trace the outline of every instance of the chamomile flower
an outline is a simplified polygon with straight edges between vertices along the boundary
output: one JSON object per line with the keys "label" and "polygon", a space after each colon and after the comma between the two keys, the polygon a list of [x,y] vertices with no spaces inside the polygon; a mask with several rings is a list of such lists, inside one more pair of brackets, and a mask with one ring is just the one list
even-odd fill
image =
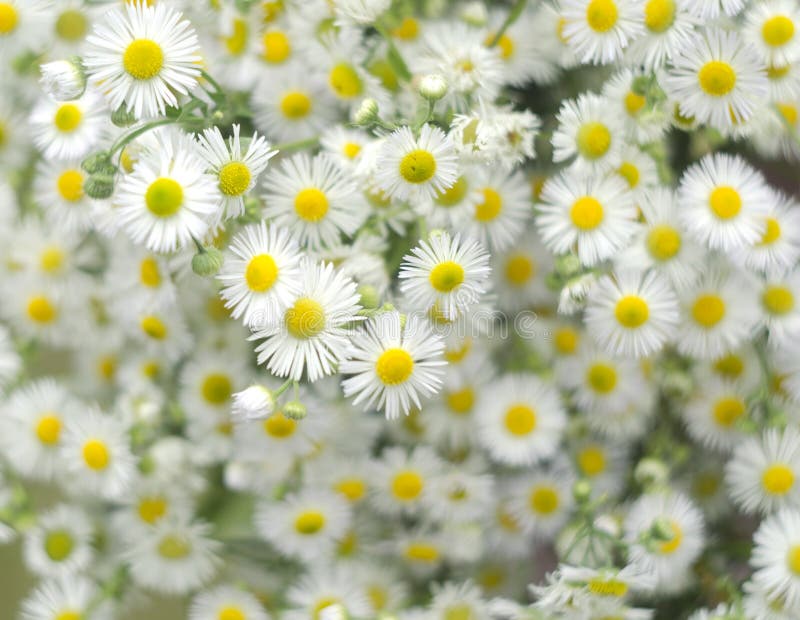
{"label": "chamomile flower", "polygon": [[796,342],[800,335],[800,267],[779,277],[774,276],[767,279],[762,288],[760,294],[761,306],[765,316],[765,323],[768,330],[770,344],[778,349],[790,342]]}
{"label": "chamomile flower", "polygon": [[778,610],[784,609],[796,613],[800,606],[800,539],[798,533],[800,526],[800,512],[786,509],[772,515],[763,521],[754,535],[754,547],[750,561],[755,571],[752,578],[752,584],[776,601]]}
{"label": "chamomile flower", "polygon": [[557,116],[558,128],[553,135],[552,142],[554,149],[554,162],[562,162],[575,157],[575,164],[581,171],[604,172],[618,165],[624,134],[622,126],[614,116],[609,116],[608,111],[609,102],[601,96],[590,94],[583,94],[576,100],[569,100],[564,102]]}
{"label": "chamomile flower", "polygon": [[618,59],[629,43],[642,33],[642,25],[636,21],[636,3],[628,0],[564,0],[561,4],[561,16],[564,21],[561,33],[570,48],[583,63],[606,64]]}
{"label": "chamomile flower", "polygon": [[42,151],[47,159],[71,159],[80,158],[88,153],[101,137],[102,130],[106,128],[108,113],[99,94],[90,89],[78,100],[57,102],[43,97],[32,113],[30,121],[33,139],[38,148]]}
{"label": "chamomile flower", "polygon": [[37,575],[52,577],[73,575],[87,569],[92,561],[93,553],[91,546],[93,530],[91,522],[83,510],[75,506],[60,504],[42,514],[34,527],[26,533],[23,543],[23,556],[26,566]]}
{"label": "chamomile flower", "polygon": [[269,617],[256,597],[251,593],[234,586],[226,585],[220,585],[199,594],[192,601],[188,619],[193,620],[267,620]]}
{"label": "chamomile flower", "polygon": [[604,275],[590,292],[585,320],[590,332],[603,349],[612,354],[633,357],[644,357],[660,350],[677,326],[678,318],[678,301],[669,283],[655,271],[640,272],[629,270],[616,273],[613,277]]}
{"label": "chamomile flower", "polygon": [[427,311],[433,308],[436,314],[451,320],[477,302],[486,290],[490,271],[488,254],[477,241],[443,233],[431,237],[426,241],[422,241],[405,256],[398,276],[401,281],[401,291],[416,309]]}
{"label": "chamomile flower", "polygon": [[399,313],[393,311],[380,314],[366,323],[363,331],[353,337],[347,359],[340,366],[339,371],[346,375],[353,375],[342,382],[345,397],[355,396],[352,404],[357,405],[361,403],[368,409],[374,406],[384,411],[388,419],[397,418],[401,413],[407,415],[413,405],[421,409],[420,394],[429,398],[440,388],[443,371],[439,367],[446,363],[441,357],[444,346],[424,320],[414,316],[408,317],[402,328]]}
{"label": "chamomile flower", "polygon": [[267,204],[264,215],[272,220],[275,225],[287,228],[301,245],[314,249],[337,244],[342,234],[352,236],[367,216],[367,206],[352,177],[338,166],[330,155],[321,154],[312,159],[305,154],[299,154],[282,162],[280,169],[271,171],[266,178],[264,198]]}
{"label": "chamomile flower", "polygon": [[259,534],[286,555],[298,558],[308,563],[330,555],[336,542],[344,537],[350,524],[351,516],[349,507],[345,499],[329,490],[315,489],[307,489],[289,497],[279,503],[264,503],[257,510],[255,522]]}
{"label": "chamomile flower", "polygon": [[682,208],[680,212],[681,222],[687,231],[696,239],[712,248],[727,251],[755,243],[763,237],[765,230],[765,217],[774,202],[774,194],[770,192],[762,176],[740,158],[723,154],[706,156],[686,171],[682,178],[679,192]]}
{"label": "chamomile flower", "polygon": [[532,376],[519,374],[503,377],[490,389],[486,390],[478,405],[477,418],[479,429],[478,439],[495,461],[511,465],[530,465],[535,462],[549,458],[555,453],[566,424],[566,417],[560,397],[554,387]]}
{"label": "chamomile flower", "polygon": [[569,170],[547,180],[544,186],[536,218],[536,226],[545,245],[553,252],[561,255],[576,249],[580,261],[585,265],[590,266],[610,257],[625,246],[637,227],[635,222],[636,210],[632,196],[623,180],[613,177],[599,178]]}
{"label": "chamomile flower", "polygon": [[198,138],[200,153],[211,171],[217,177],[219,190],[222,199],[223,211],[219,214],[227,219],[244,214],[244,197],[255,187],[259,176],[266,168],[270,158],[278,152],[270,149],[269,141],[256,133],[248,140],[246,152],[242,155],[242,146],[239,135],[240,125],[233,125],[233,134],[226,143],[218,127],[205,130]]}
{"label": "chamomile flower", "polygon": [[745,512],[752,513],[770,514],[783,508],[800,506],[800,433],[795,429],[790,427],[781,432],[774,429],[767,430],[761,437],[751,438],[739,444],[726,468],[725,476],[732,500]]}
{"label": "chamomile flower", "polygon": [[218,277],[223,284],[220,294],[234,319],[241,319],[246,325],[263,324],[276,319],[281,312],[287,308],[299,292],[301,254],[298,246],[287,230],[276,226],[268,226],[263,222],[244,227],[234,238],[227,249],[231,255],[225,261]]}
{"label": "chamomile flower", "polygon": [[277,376],[299,380],[305,371],[309,380],[313,382],[334,372],[335,366],[345,358],[349,343],[345,325],[358,319],[359,299],[355,283],[334,269],[332,264],[304,262],[301,266],[303,278],[299,293],[279,318],[257,327],[251,339],[265,339],[256,349],[259,364],[266,364],[268,369]]}
{"label": "chamomile flower", "polygon": [[206,165],[197,152],[194,142],[187,136],[173,131],[159,135],[157,152],[149,152],[139,160],[133,172],[123,178],[117,193],[117,212],[120,223],[135,243],[140,244],[156,252],[167,252],[177,250],[193,239],[201,239],[208,230],[212,220],[216,218],[220,208],[218,185],[214,177],[206,172]]}
{"label": "chamomile flower", "polygon": [[138,118],[157,116],[164,113],[167,106],[176,106],[178,102],[176,94],[186,94],[196,87],[201,70],[198,65],[200,58],[196,32],[181,13],[162,3],[152,7],[143,2],[126,3],[124,9],[111,9],[87,39],[87,50],[83,60],[91,79],[106,94],[111,108],[116,110],[124,104]]}
{"label": "chamomile flower", "polygon": [[742,41],[738,33],[714,29],[696,33],[692,41],[683,46],[672,60],[672,65],[663,80],[663,86],[669,95],[675,98],[679,103],[681,114],[686,117],[694,117],[700,122],[708,123],[717,128],[726,128],[750,118],[767,92],[765,66],[752,46]]}
{"label": "chamomile flower", "polygon": [[384,142],[378,155],[376,181],[378,185],[388,196],[415,201],[422,198],[433,199],[437,192],[442,192],[452,186],[458,178],[458,167],[452,141],[439,128],[429,124],[424,124],[417,138],[409,127],[402,127],[394,131]]}

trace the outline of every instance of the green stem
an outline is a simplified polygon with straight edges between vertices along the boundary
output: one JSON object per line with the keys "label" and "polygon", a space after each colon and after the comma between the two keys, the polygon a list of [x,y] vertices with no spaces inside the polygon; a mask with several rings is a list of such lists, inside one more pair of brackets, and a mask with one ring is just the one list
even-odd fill
{"label": "green stem", "polygon": [[505,33],[520,17],[527,3],[527,0],[518,0],[512,8],[500,29],[495,35],[487,47],[491,48],[495,47],[499,42]]}
{"label": "green stem", "polygon": [[274,392],[274,396],[276,399],[295,383],[296,383],[293,379],[288,379]]}
{"label": "green stem", "polygon": [[388,49],[387,54],[387,61],[400,78],[405,81],[410,81],[412,75],[405,61],[396,46],[390,34],[382,24],[377,23],[373,25],[378,32],[383,37],[387,44]]}
{"label": "green stem", "polygon": [[217,93],[224,94],[224,90],[214,78],[205,70],[201,70],[201,76],[214,88]]}
{"label": "green stem", "polygon": [[176,123],[179,119],[159,119],[145,124],[125,135],[113,145],[108,152],[110,157],[118,150],[122,149],[133,140],[154,128],[169,124]]}
{"label": "green stem", "polygon": [[282,151],[299,150],[309,147],[316,146],[319,142],[319,137],[314,137],[306,139],[292,142],[276,144],[271,147],[274,150]]}

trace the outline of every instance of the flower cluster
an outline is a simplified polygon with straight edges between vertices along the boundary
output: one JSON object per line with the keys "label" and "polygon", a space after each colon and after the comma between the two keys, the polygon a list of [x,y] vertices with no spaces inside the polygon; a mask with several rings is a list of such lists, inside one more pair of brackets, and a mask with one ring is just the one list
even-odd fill
{"label": "flower cluster", "polygon": [[20,543],[23,566],[40,581],[18,600],[0,587],[0,608],[27,620],[102,620],[158,614],[154,601],[177,596],[192,620],[640,620],[673,616],[695,620],[791,620],[800,617],[800,218],[795,173],[800,154],[800,2],[786,0],[0,0],[0,520],[0,543]]}

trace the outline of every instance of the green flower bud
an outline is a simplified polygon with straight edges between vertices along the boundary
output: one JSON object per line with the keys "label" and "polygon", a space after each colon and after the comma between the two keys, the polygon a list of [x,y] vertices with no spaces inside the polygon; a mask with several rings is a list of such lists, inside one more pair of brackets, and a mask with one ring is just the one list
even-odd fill
{"label": "green flower bud", "polygon": [[307,409],[305,405],[299,401],[293,400],[286,403],[283,408],[283,414],[288,418],[295,420],[301,420],[307,416]]}
{"label": "green flower bud", "polygon": [[216,274],[222,265],[223,261],[223,255],[217,248],[209,247],[197,252],[192,260],[192,269],[195,274],[202,276],[211,276]]}
{"label": "green flower bud", "polygon": [[376,288],[370,285],[363,284],[358,287],[357,291],[360,296],[360,303],[363,308],[368,309],[377,309],[380,299],[380,297]]}
{"label": "green flower bud", "polygon": [[91,174],[85,182],[83,187],[84,191],[90,198],[98,200],[108,199],[113,195],[114,189],[114,176],[109,174],[98,173]]}
{"label": "green flower bud", "polygon": [[129,109],[124,102],[120,107],[113,111],[111,115],[111,121],[116,126],[122,128],[130,126],[135,123],[137,119]]}

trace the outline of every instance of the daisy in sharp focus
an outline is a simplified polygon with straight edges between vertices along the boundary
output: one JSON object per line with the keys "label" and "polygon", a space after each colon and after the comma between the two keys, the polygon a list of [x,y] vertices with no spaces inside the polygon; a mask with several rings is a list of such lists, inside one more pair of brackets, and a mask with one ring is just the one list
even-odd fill
{"label": "daisy in sharp focus", "polygon": [[431,311],[451,321],[478,301],[487,288],[490,271],[489,256],[478,242],[470,239],[463,239],[458,235],[451,237],[446,233],[431,236],[427,241],[422,241],[405,256],[398,275],[402,292],[417,310]]}
{"label": "daisy in sharp focus", "polygon": [[177,106],[176,93],[185,95],[198,85],[201,56],[196,34],[189,21],[183,19],[183,14],[161,2],[152,7],[144,1],[127,2],[123,8],[109,10],[87,39],[87,48],[83,60],[90,78],[106,95],[112,109],[117,109],[124,104],[139,118],[153,117],[164,113],[167,106]]}
{"label": "daisy in sharp focus", "polygon": [[612,177],[598,178],[569,169],[557,176],[547,180],[543,189],[536,219],[536,226],[545,245],[554,253],[565,254],[575,249],[583,265],[591,266],[614,255],[614,253],[624,247],[637,228],[636,220],[637,212],[632,195],[623,179]]}
{"label": "daisy in sharp focus", "polygon": [[425,321],[415,316],[409,316],[402,328],[400,315],[393,311],[380,314],[367,322],[362,330],[352,337],[350,350],[345,361],[340,365],[339,370],[344,375],[354,375],[341,382],[345,397],[355,396],[352,404],[385,411],[387,419],[394,419],[402,415],[408,415],[412,405],[421,408],[420,396],[430,397],[440,389],[443,371],[440,367],[446,364],[442,356],[444,346]]}
{"label": "daisy in sharp focus", "polygon": [[196,143],[188,136],[175,130],[158,133],[158,149],[142,156],[132,173],[123,177],[116,194],[116,215],[122,227],[135,242],[157,252],[175,251],[195,239],[200,239],[207,233],[211,221],[219,218],[221,200],[217,181],[214,176],[206,172],[207,166],[198,153]]}
{"label": "daisy in sharp focus", "polygon": [[743,42],[737,32],[713,29],[697,32],[692,41],[682,47],[672,60],[672,65],[661,82],[668,95],[679,101],[681,115],[691,117],[718,128],[730,127],[751,117],[767,93],[766,67],[755,49],[750,44]]}
{"label": "daisy in sharp focus", "polygon": [[618,59],[629,43],[642,33],[642,26],[636,19],[636,3],[629,0],[562,0],[560,13],[563,23],[561,34],[575,54],[583,63],[606,64]]}
{"label": "daisy in sharp focus", "polygon": [[99,94],[89,88],[81,98],[73,101],[54,101],[46,97],[40,98],[31,115],[30,121],[33,141],[48,159],[73,159],[80,158],[87,154],[102,136],[103,130],[107,128],[108,122],[107,118],[108,112]]}
{"label": "daisy in sharp focus", "polygon": [[359,296],[354,282],[334,269],[332,264],[314,264],[309,261],[301,264],[303,278],[299,293],[280,318],[255,327],[252,339],[256,340],[265,339],[256,349],[259,364],[265,364],[270,371],[277,376],[300,380],[305,370],[309,381],[313,382],[334,372],[338,364],[344,360],[350,343],[345,325],[358,320]]}
{"label": "daisy in sharp focus", "polygon": [[207,129],[202,134],[197,136],[200,148],[200,154],[207,163],[211,171],[217,178],[223,206],[220,216],[228,219],[244,214],[244,196],[255,187],[259,176],[266,168],[269,161],[277,152],[270,149],[270,145],[266,138],[255,133],[246,142],[246,152],[242,155],[242,145],[239,135],[241,127],[237,124],[232,127],[233,134],[226,143],[218,127]]}
{"label": "daisy in sharp focus", "polygon": [[377,158],[376,183],[390,197],[414,200],[424,197],[432,200],[437,192],[441,192],[452,186],[458,178],[458,168],[457,159],[451,140],[436,126],[425,124],[420,130],[419,136],[416,138],[409,127],[402,127],[394,131],[383,144]]}
{"label": "daisy in sharp focus", "polygon": [[712,248],[727,251],[754,243],[761,239],[765,231],[765,216],[774,204],[775,196],[769,189],[762,175],[750,166],[741,158],[724,154],[707,156],[687,170],[681,179],[679,193],[681,206],[680,213],[681,222],[686,230],[698,241]]}
{"label": "daisy in sharp focus", "polygon": [[302,246],[317,249],[322,246],[335,245],[343,235],[352,236],[359,228],[367,216],[367,205],[350,173],[340,168],[332,156],[325,154],[317,155],[312,159],[304,152],[283,161],[278,169],[271,170],[266,178],[264,199],[266,203],[263,215],[276,225],[287,228]]}
{"label": "daisy in sharp focus", "polygon": [[603,276],[590,292],[585,318],[589,331],[601,347],[612,354],[633,357],[645,357],[660,350],[670,337],[678,323],[678,302],[670,284],[656,272],[649,270],[645,272],[626,270],[610,276]]}
{"label": "daisy in sharp focus", "polygon": [[228,247],[230,254],[224,262],[218,278],[223,284],[220,294],[230,309],[232,318],[241,320],[247,325],[263,323],[275,320],[280,313],[288,307],[299,291],[301,254],[298,245],[285,229],[266,225],[263,221],[259,224],[252,224],[239,231]]}
{"label": "daisy in sharp focus", "polygon": [[620,165],[620,150],[623,144],[624,130],[617,117],[607,113],[610,102],[600,96],[589,93],[580,95],[577,100],[568,100],[563,103],[557,115],[558,127],[552,138],[554,153],[553,157],[555,162],[562,162],[576,156],[575,165],[580,171],[603,172]]}

